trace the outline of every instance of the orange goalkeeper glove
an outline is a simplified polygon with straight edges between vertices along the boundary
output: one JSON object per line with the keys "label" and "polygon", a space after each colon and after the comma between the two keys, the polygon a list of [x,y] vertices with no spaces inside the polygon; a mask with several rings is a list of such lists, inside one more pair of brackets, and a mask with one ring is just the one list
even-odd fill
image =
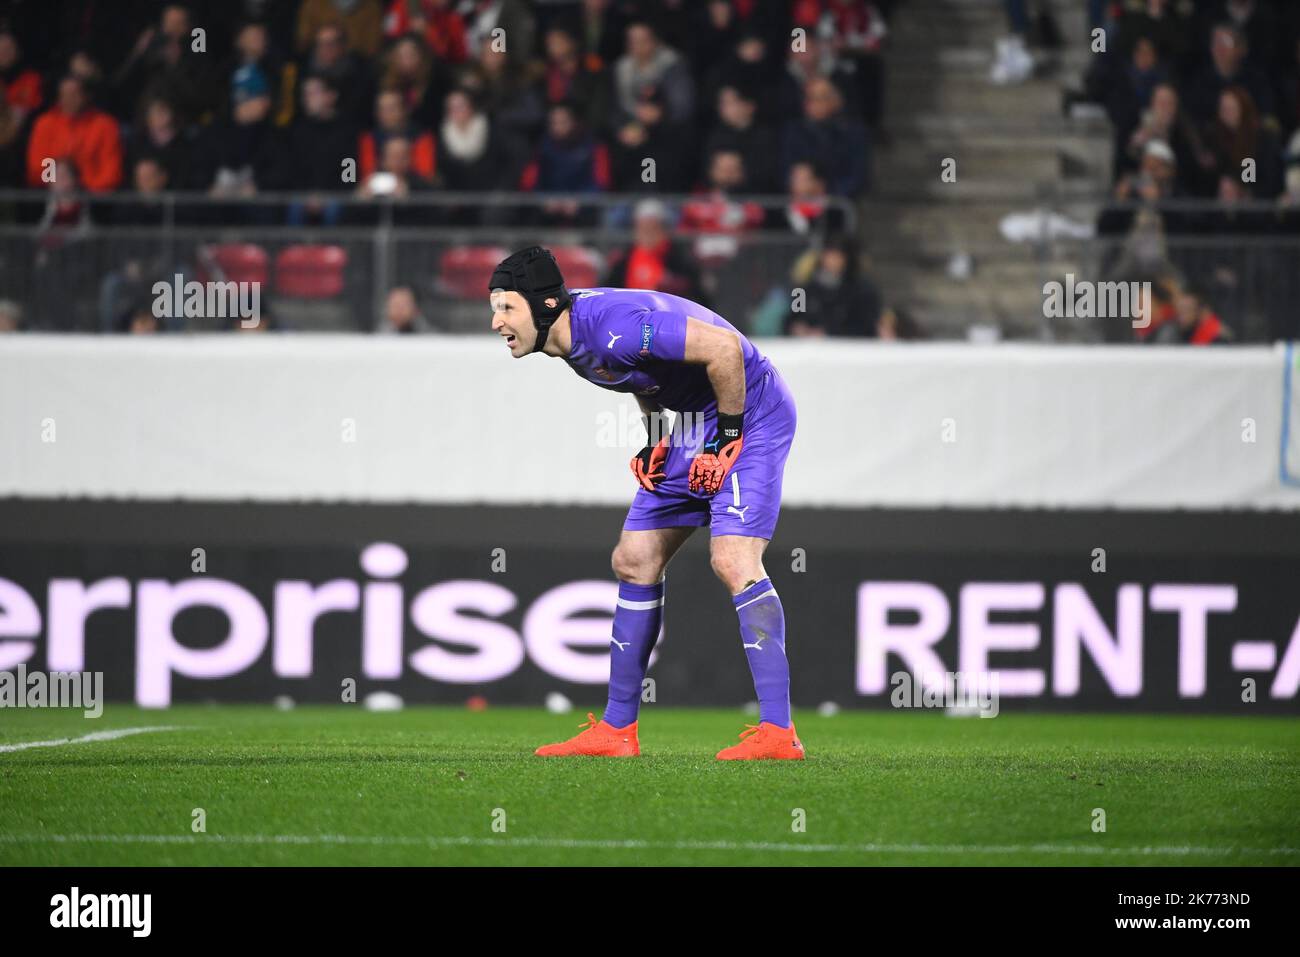
{"label": "orange goalkeeper glove", "polygon": [[[647,445],[630,461],[630,467],[640,486],[647,491],[654,492],[657,484],[665,478],[664,466],[668,455],[670,434],[661,416],[644,416],[648,439]],[[656,442],[655,437],[661,433],[662,437]]]}
{"label": "orange goalkeeper glove", "polygon": [[717,432],[714,438],[705,443],[700,453],[692,459],[688,477],[688,487],[690,491],[711,496],[719,491],[742,449],[743,414],[731,415],[717,413]]}

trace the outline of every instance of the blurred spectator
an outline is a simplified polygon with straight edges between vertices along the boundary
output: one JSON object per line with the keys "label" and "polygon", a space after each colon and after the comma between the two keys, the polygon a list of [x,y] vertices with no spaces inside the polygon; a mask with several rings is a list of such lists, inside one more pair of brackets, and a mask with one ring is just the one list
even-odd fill
{"label": "blurred spectator", "polygon": [[118,332],[134,335],[150,335],[162,332],[159,320],[147,306],[138,306],[123,313],[119,321]]}
{"label": "blurred spectator", "polygon": [[645,191],[682,192],[688,188],[690,181],[688,141],[683,130],[669,121],[662,89],[649,89],[638,106],[635,115],[621,122],[615,132],[612,145],[613,179],[616,188],[622,191]]}
{"label": "blurred spectator", "polygon": [[593,66],[590,58],[582,58],[575,35],[560,27],[552,27],[545,34],[545,61],[544,88],[546,101],[550,104],[566,101],[573,103],[587,128],[598,133],[606,127],[609,104],[608,78],[604,71]]}
{"label": "blurred spectator", "polygon": [[1283,35],[1282,26],[1278,16],[1278,8],[1295,6],[1287,0],[1280,3],[1275,0],[1218,0],[1213,4],[1200,4],[1209,7],[1224,22],[1232,24],[1245,38],[1256,67],[1263,72],[1270,72],[1276,67],[1279,54],[1283,52],[1279,48],[1278,39]]}
{"label": "blurred spectator", "polygon": [[16,332],[23,330],[22,313],[22,306],[13,300],[0,300],[0,334]]}
{"label": "blurred spectator", "polygon": [[319,44],[320,31],[327,26],[336,27],[346,48],[353,50],[365,57],[373,57],[378,53],[383,39],[383,11],[379,0],[302,0],[299,10],[296,30],[298,51],[303,53],[314,43]]}
{"label": "blurred spectator", "polygon": [[477,60],[463,67],[458,75],[458,85],[472,94],[502,134],[517,140],[535,141],[546,121],[545,101],[541,87],[541,66],[525,58],[506,53],[493,40],[487,40]]}
{"label": "blurred spectator", "polygon": [[328,77],[308,76],[302,84],[302,113],[289,130],[280,153],[281,161],[287,164],[280,179],[282,189],[335,192],[345,188],[342,178],[344,161],[353,157],[357,139],[356,128],[339,111],[339,92]]}
{"label": "blurred spectator", "polygon": [[829,205],[825,177],[812,162],[795,163],[790,170],[788,187],[789,201],[778,222],[773,224],[781,226],[799,235],[824,234],[834,231],[843,231],[844,217],[841,211]]}
{"label": "blurred spectator", "polygon": [[102,69],[97,61],[88,50],[78,49],[73,51],[67,59],[66,74],[82,79],[88,98],[95,99],[97,93],[105,88],[106,84]]}
{"label": "blurred spectator", "polygon": [[[141,156],[131,167],[131,185],[139,196],[158,196],[170,188],[170,181],[165,167],[154,156]],[[135,203],[128,203],[124,205],[128,209],[135,207]],[[161,216],[155,222],[161,225]]]}
{"label": "blurred spectator", "polygon": [[129,56],[113,74],[112,88],[116,94],[115,107],[118,116],[128,120],[139,102],[145,96],[166,95],[187,123],[202,119],[217,96],[216,79],[209,67],[210,59],[206,50],[193,50],[193,23],[188,9],[183,4],[171,3],[163,6],[157,26],[151,26],[142,31]]}
{"label": "blurred spectator", "polygon": [[39,73],[25,64],[16,36],[7,29],[0,29],[0,97],[9,109],[9,121],[20,130],[29,118],[34,115],[43,102],[42,82]]}
{"label": "blurred spectator", "polygon": [[264,24],[253,22],[242,25],[236,34],[233,56],[223,75],[228,80],[227,91],[233,88],[234,75],[240,72],[258,75],[257,84],[265,86],[272,100],[274,123],[282,127],[292,122],[295,106],[293,97],[297,74],[296,65],[284,63],[271,45],[270,33]]}
{"label": "blurred spectator", "polygon": [[867,187],[870,158],[866,130],[859,121],[844,115],[842,97],[837,87],[826,77],[816,77],[806,84],[803,117],[788,123],[784,132],[784,155],[786,176],[794,164],[803,161],[811,162],[826,173],[830,190],[833,194],[853,198],[859,196]]}
{"label": "blurred spectator", "polygon": [[526,0],[461,0],[467,32],[467,48],[472,51],[481,51],[486,43],[496,39],[499,44],[503,42],[512,55],[532,56],[535,40],[536,22]]}
{"label": "blurred spectator", "polygon": [[390,39],[412,33],[421,37],[428,48],[439,61],[455,65],[464,62],[468,56],[465,22],[450,0],[390,0],[384,19],[384,35]]}
{"label": "blurred spectator", "polygon": [[874,284],[861,274],[856,244],[848,237],[841,234],[831,238],[823,245],[811,251],[805,264],[796,267],[796,279],[802,279],[805,287],[804,310],[790,312],[785,325],[785,334],[798,337],[865,337],[874,335],[881,307],[880,295]]}
{"label": "blurred spectator", "polygon": [[669,231],[668,210],[659,200],[643,200],[637,204],[633,216],[633,247],[614,255],[608,281],[613,287],[651,289],[682,296],[699,302],[703,294],[698,271],[691,257],[673,242]]}
{"label": "blurred spectator", "polygon": [[649,103],[648,96],[653,90],[662,94],[662,102],[651,108],[663,111],[664,118],[670,125],[681,126],[693,119],[695,96],[694,85],[685,61],[679,53],[661,42],[654,27],[646,22],[635,22],[626,29],[626,52],[614,66],[614,85],[617,107],[626,118],[648,123],[645,114]]}
{"label": "blurred spectator", "polygon": [[1275,197],[1281,191],[1280,145],[1271,130],[1262,127],[1250,94],[1242,87],[1235,86],[1225,89],[1220,95],[1217,114],[1206,131],[1206,141],[1214,156],[1217,171],[1222,175],[1239,179],[1244,175],[1247,162],[1254,166],[1253,180],[1256,185],[1255,192],[1263,198]]}
{"label": "blurred spectator", "polygon": [[[785,105],[778,94],[778,86],[767,45],[762,35],[752,30],[743,30],[727,55],[706,77],[703,90],[704,102],[717,105],[720,90],[727,86],[743,91],[756,102],[758,122],[774,125],[783,119]],[[802,83],[791,80],[801,92]]]}
{"label": "blurred spectator", "polygon": [[687,230],[709,233],[737,233],[761,226],[763,216],[762,208],[753,203],[736,201],[731,195],[746,192],[746,172],[742,155],[736,151],[720,150],[710,156],[707,187],[700,196],[687,202],[682,210],[682,227]]}
{"label": "blurred spectator", "polygon": [[837,59],[832,44],[815,34],[808,34],[802,48],[792,45],[786,57],[785,71],[781,78],[777,97],[778,119],[785,122],[792,117],[802,115],[806,108],[809,84],[816,80],[827,80],[832,83],[839,94],[841,106],[854,89],[854,79]]}
{"label": "blurred spectator", "polygon": [[30,311],[59,331],[78,328],[81,324],[82,315],[92,309],[87,271],[81,267],[86,257],[84,242],[91,229],[89,205],[76,196],[81,187],[76,167],[67,161],[55,165],[53,181],[47,193],[44,212],[35,229],[35,254],[32,261],[35,297]]}
{"label": "blurred spectator", "polygon": [[1212,29],[1210,41],[1210,62],[1192,81],[1188,89],[1187,105],[1192,115],[1202,123],[1209,123],[1217,113],[1221,94],[1228,88],[1236,86],[1244,87],[1249,93],[1261,117],[1271,117],[1275,112],[1274,96],[1270,83],[1248,58],[1249,51],[1246,38],[1239,28],[1230,23],[1221,23]]}
{"label": "blurred spectator", "polygon": [[[571,103],[558,103],[549,108],[548,129],[537,150],[534,159],[525,167],[519,184],[521,189],[528,192],[584,194],[607,190],[610,186],[610,162],[607,148],[583,128]],[[588,210],[586,217],[579,218],[580,208],[577,200],[549,200],[542,209],[551,222],[595,222],[595,210]]]}
{"label": "blurred spectator", "polygon": [[358,149],[358,169],[360,181],[364,181],[377,169],[379,157],[388,138],[398,136],[409,141],[411,148],[411,169],[422,179],[433,181],[436,171],[436,147],[432,133],[413,124],[401,95],[397,90],[384,90],[376,96],[374,129],[361,134]]}
{"label": "blurred spectator", "polygon": [[437,136],[438,156],[437,164],[442,185],[448,190],[485,191],[497,188],[510,170],[516,177],[521,166],[516,146],[508,143],[494,130],[488,117],[466,91],[456,90],[447,95],[444,120]]}
{"label": "blurred spectator", "polygon": [[828,43],[837,65],[850,80],[852,101],[856,112],[869,127],[879,127],[883,114],[883,96],[884,74],[880,56],[887,29],[884,19],[874,3],[864,0],[795,0],[793,17],[795,25],[804,27]]}
{"label": "blurred spectator", "polygon": [[928,338],[925,332],[919,325],[909,311],[901,307],[886,306],[881,312],[876,329],[877,338],[883,341],[913,341]]}
{"label": "blurred spectator", "polygon": [[1210,307],[1203,294],[1193,287],[1177,287],[1173,294],[1173,321],[1164,322],[1150,337],[1152,342],[1197,345],[1207,345],[1224,343],[1232,340],[1231,333]]}
{"label": "blurred spectator", "polygon": [[357,193],[363,198],[391,197],[405,198],[415,191],[431,189],[433,184],[414,171],[411,142],[404,137],[390,136],[385,140],[381,155],[379,168],[362,182]]}
{"label": "blurred spectator", "polygon": [[25,182],[25,157],[22,150],[23,142],[23,125],[16,120],[12,107],[0,97],[0,188],[20,188]]}
{"label": "blurred spectator", "polygon": [[1129,137],[1126,146],[1117,162],[1118,174],[1138,169],[1147,143],[1154,141],[1166,142],[1174,153],[1179,185],[1184,192],[1199,195],[1208,195],[1213,189],[1214,154],[1205,147],[1198,133],[1181,107],[1179,95],[1172,84],[1162,83],[1153,90],[1150,105]]}
{"label": "blurred spectator", "polygon": [[187,189],[200,184],[191,181],[195,165],[194,145],[188,130],[180,129],[175,111],[170,102],[162,97],[151,97],[146,99],[128,143],[128,162],[133,168],[143,159],[152,159],[161,167],[172,189]]}
{"label": "blurred spectator", "polygon": [[[357,139],[356,129],[339,111],[339,93],[326,77],[308,76],[302,84],[303,111],[289,129],[282,145],[277,151],[279,167],[276,177],[278,189],[335,194],[349,187],[343,182],[344,162],[352,160]],[[305,203],[293,203],[289,210],[289,224],[299,226],[309,221],[332,225],[339,221],[343,208],[341,204],[314,197]]]}
{"label": "blurred spectator", "polygon": [[232,198],[253,196],[259,188],[268,188],[275,183],[277,162],[276,146],[271,119],[272,102],[267,77],[258,69],[247,65],[235,71],[231,79],[230,113],[222,122],[213,125],[207,132],[204,152],[209,156],[214,172],[210,182],[210,190],[215,195]]}
{"label": "blurred spectator", "polygon": [[433,327],[421,312],[413,290],[407,286],[399,286],[390,290],[386,298],[384,315],[379,331],[384,334],[401,334],[428,333],[434,331]]}
{"label": "blurred spectator", "polygon": [[48,161],[67,162],[76,171],[78,179],[89,192],[102,192],[116,189],[122,182],[122,149],[117,122],[108,114],[93,107],[89,102],[83,80],[68,75],[59,83],[57,104],[36,119],[28,146],[27,179],[29,187],[49,186],[47,171],[50,167]]}
{"label": "blurred spectator", "polygon": [[574,35],[578,37],[584,60],[590,69],[599,71],[611,68],[623,50],[627,22],[620,5],[616,6],[612,0],[582,0],[578,26],[574,29]]}
{"label": "blurred spectator", "polygon": [[1115,204],[1101,211],[1097,228],[1098,235],[1104,237],[1122,237],[1120,243],[1106,258],[1102,271],[1107,275],[1140,273],[1164,276],[1175,271],[1168,255],[1166,239],[1169,233],[1181,231],[1186,221],[1178,214],[1162,207],[1163,202],[1178,195],[1176,158],[1171,148],[1164,141],[1152,140],[1145,145],[1140,171],[1121,177],[1114,190]]}
{"label": "blurred spectator", "polygon": [[774,193],[780,190],[780,171],[778,167],[778,140],[773,130],[756,122],[757,104],[751,96],[732,86],[724,86],[719,90],[717,100],[717,123],[705,140],[704,155],[710,156],[719,151],[737,152],[741,155],[748,174],[748,188],[758,193]]}
{"label": "blurred spectator", "polygon": [[683,50],[689,61],[691,74],[697,78],[705,77],[717,62],[719,50],[733,50],[740,35],[740,26],[737,11],[730,0],[705,0],[701,10],[696,11]]}
{"label": "blurred spectator", "polygon": [[[1168,80],[1167,72],[1159,61],[1156,45],[1150,38],[1141,37],[1136,40],[1124,69],[1114,80],[1107,94],[1105,106],[1111,121],[1115,128],[1117,145],[1126,143],[1140,123],[1156,88]],[[1120,168],[1117,155],[1116,174]]]}
{"label": "blurred spectator", "polygon": [[1290,209],[1300,208],[1300,130],[1297,130],[1292,136],[1285,155],[1284,191],[1279,198],[1279,204]]}
{"label": "blurred spectator", "polygon": [[1154,44],[1159,58],[1180,78],[1186,74],[1195,50],[1193,42],[1195,31],[1186,6],[1176,0],[1144,0],[1137,4],[1130,3],[1123,11],[1110,35],[1114,43],[1114,52],[1121,62],[1129,62],[1137,40],[1145,38]]}
{"label": "blurred spectator", "polygon": [[[349,49],[349,36],[337,22],[328,20],[316,29],[310,52],[301,71],[303,75],[314,75],[329,78],[340,93],[340,114],[359,127],[365,123],[373,98],[373,79],[368,61],[354,49]],[[425,49],[419,41],[412,39],[409,44],[400,41],[388,55],[388,72],[397,76],[385,75],[385,88],[400,88],[407,97],[414,96],[417,103],[427,87],[413,88],[421,79],[427,82],[429,75],[418,68]],[[393,71],[394,58],[400,59],[401,69]],[[333,0],[322,0],[322,4],[330,4]],[[413,105],[413,115],[420,115]]]}
{"label": "blurred spectator", "polygon": [[380,89],[397,92],[401,97],[405,110],[415,124],[428,128],[434,128],[441,118],[442,100],[445,95],[446,78],[436,65],[420,40],[412,36],[406,36],[396,41],[385,56]]}
{"label": "blurred spectator", "polygon": [[134,164],[132,172],[134,189],[138,193],[144,195],[157,195],[166,191],[169,184],[169,175],[167,170],[155,157],[143,157]]}
{"label": "blurred spectator", "polygon": [[1278,117],[1282,131],[1288,135],[1300,128],[1300,35],[1290,46],[1289,55],[1284,59],[1282,67],[1278,70],[1280,97]]}

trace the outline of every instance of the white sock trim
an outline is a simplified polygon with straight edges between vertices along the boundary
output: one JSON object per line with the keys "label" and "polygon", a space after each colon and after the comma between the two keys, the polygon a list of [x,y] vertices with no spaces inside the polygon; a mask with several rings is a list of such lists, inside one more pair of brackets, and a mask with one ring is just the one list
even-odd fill
{"label": "white sock trim", "polygon": [[664,604],[664,597],[652,600],[644,601],[633,601],[620,598],[617,599],[617,606],[623,608],[631,610],[647,610],[665,605]]}
{"label": "white sock trim", "polygon": [[750,599],[740,605],[736,606],[737,611],[764,598],[776,595],[776,590],[773,588],[770,589],[753,598]]}

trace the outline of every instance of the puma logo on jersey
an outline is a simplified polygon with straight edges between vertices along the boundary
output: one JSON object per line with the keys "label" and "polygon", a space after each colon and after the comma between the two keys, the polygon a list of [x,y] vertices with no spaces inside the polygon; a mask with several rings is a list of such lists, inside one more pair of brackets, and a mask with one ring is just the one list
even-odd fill
{"label": "puma logo on jersey", "polygon": [[730,513],[733,513],[739,516],[741,523],[743,524],[745,520],[745,512],[750,506],[745,506],[737,508],[736,506],[729,505],[726,510]]}
{"label": "puma logo on jersey", "polygon": [[623,337],[621,334],[615,334],[611,332],[607,334],[609,334],[610,338],[607,348],[612,349],[614,345],[617,340]]}
{"label": "puma logo on jersey", "polygon": [[620,642],[615,639],[611,637],[610,642],[614,645],[618,647],[620,651],[626,650],[626,648],[630,645],[630,641],[628,642]]}

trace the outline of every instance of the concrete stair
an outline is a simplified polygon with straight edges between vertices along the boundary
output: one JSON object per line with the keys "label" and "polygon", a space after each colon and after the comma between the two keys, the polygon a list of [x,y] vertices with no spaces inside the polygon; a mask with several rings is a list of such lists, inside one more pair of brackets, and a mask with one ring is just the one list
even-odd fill
{"label": "concrete stair", "polygon": [[[1037,338],[1051,334],[1042,317],[1042,283],[1079,269],[1072,259],[1059,255],[1069,244],[1053,244],[1049,249],[1003,241],[997,227],[1004,215],[1048,205],[1085,223],[1095,220],[1097,199],[1108,187],[1111,133],[1106,121],[1070,119],[1062,114],[1063,88],[1077,85],[1088,64],[1086,6],[1079,0],[1052,0],[1051,6],[1066,45],[1054,54],[1033,50],[1040,63],[1033,80],[1015,86],[995,86],[988,80],[997,39],[1008,33],[1002,4],[988,0],[908,0],[896,12],[887,57],[886,141],[875,150],[875,187],[862,208],[866,251],[888,301],[908,308],[935,338],[961,338],[973,323],[996,324],[1005,338]],[[947,261],[958,252],[971,255],[976,266],[969,280],[950,279]],[[951,156],[956,162],[956,182],[942,182],[942,162]]]}

